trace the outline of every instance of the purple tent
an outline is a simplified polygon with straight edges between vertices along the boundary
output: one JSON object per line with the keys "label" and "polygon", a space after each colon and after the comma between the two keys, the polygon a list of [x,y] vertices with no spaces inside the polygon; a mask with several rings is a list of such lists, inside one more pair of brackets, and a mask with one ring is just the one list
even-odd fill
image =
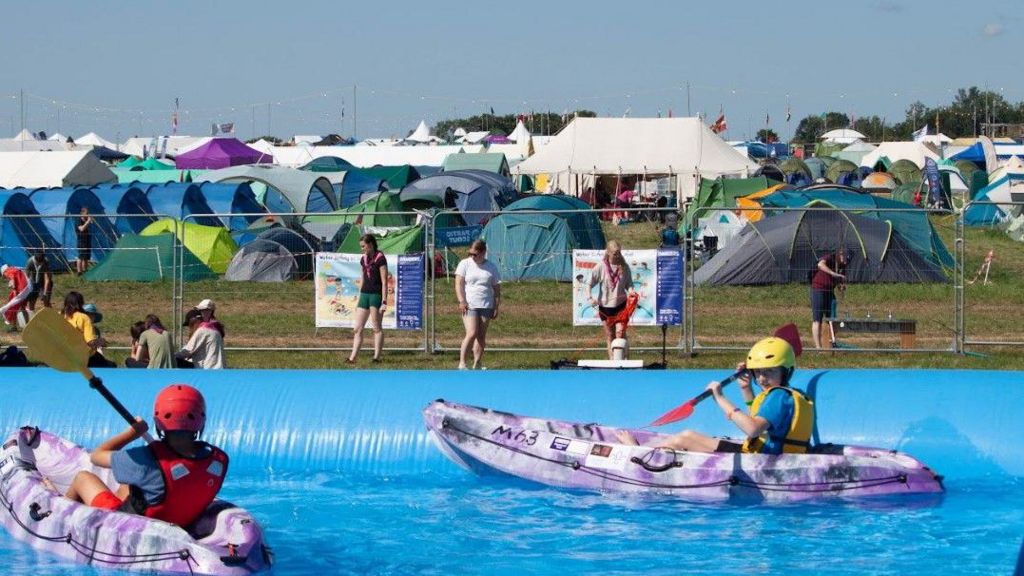
{"label": "purple tent", "polygon": [[273,157],[250,147],[235,138],[214,138],[201,146],[177,156],[175,160],[176,167],[180,169],[217,169],[240,165],[272,163]]}

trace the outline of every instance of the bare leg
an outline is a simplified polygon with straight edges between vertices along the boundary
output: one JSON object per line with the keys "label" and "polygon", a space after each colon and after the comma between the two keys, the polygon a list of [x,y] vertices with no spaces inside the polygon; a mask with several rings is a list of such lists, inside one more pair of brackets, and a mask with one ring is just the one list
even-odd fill
{"label": "bare leg", "polygon": [[821,322],[815,320],[812,324],[812,337],[814,344],[816,348],[821,348]]}
{"label": "bare leg", "polygon": [[476,337],[473,349],[474,357],[473,368],[476,369],[480,367],[482,358],[486,344],[486,335],[490,320],[489,318],[477,317],[477,328]]}
{"label": "bare leg", "polygon": [[80,471],[75,475],[67,493],[64,495],[69,499],[87,504],[91,503],[96,496],[102,492],[110,490],[103,482],[100,478],[91,472],[85,471]]}
{"label": "bare leg", "polygon": [[383,312],[378,308],[371,308],[370,311],[371,323],[374,336],[374,360],[379,360],[381,355],[383,344],[384,335],[382,327]]}
{"label": "bare leg", "polygon": [[682,450],[711,453],[715,451],[720,440],[689,429],[684,431],[669,438],[659,446],[676,450]]}
{"label": "bare leg", "polygon": [[365,325],[370,313],[369,309],[357,308],[355,312],[354,322],[352,350],[347,361],[350,363],[354,363],[362,344],[363,335],[362,335]]}
{"label": "bare leg", "polygon": [[471,349],[475,348],[477,329],[477,317],[465,313],[462,318],[466,334],[460,348],[459,368],[463,369],[467,367],[467,357]]}
{"label": "bare leg", "polygon": [[612,348],[612,341],[614,337],[613,327],[609,326],[610,325],[606,322],[602,324],[606,337],[606,346],[607,356],[609,360],[613,359]]}

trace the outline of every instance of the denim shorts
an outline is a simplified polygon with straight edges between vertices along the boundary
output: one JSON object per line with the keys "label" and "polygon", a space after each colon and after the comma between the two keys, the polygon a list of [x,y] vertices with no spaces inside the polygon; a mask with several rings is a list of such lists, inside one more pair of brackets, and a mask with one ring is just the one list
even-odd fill
{"label": "denim shorts", "polygon": [[472,317],[479,317],[487,319],[493,319],[495,315],[495,308],[471,308],[466,311],[465,316]]}

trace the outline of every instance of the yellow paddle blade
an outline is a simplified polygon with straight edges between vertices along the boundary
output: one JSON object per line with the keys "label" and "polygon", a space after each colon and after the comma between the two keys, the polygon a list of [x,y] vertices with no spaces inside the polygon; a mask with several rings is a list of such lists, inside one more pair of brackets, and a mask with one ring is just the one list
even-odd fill
{"label": "yellow paddle blade", "polygon": [[81,333],[65,320],[63,316],[51,308],[44,308],[34,315],[22,333],[24,343],[28,346],[28,355],[59,371],[68,372],[84,372],[88,370],[87,366],[90,353]]}

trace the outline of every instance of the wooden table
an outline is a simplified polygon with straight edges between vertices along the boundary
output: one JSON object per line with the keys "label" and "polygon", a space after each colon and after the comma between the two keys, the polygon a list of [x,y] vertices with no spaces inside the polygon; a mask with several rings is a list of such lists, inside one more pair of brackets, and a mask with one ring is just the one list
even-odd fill
{"label": "wooden table", "polygon": [[900,348],[905,349],[911,349],[915,347],[916,329],[916,320],[910,319],[845,318],[827,317],[823,320],[830,324],[834,333],[838,335],[843,332],[858,333],[888,333],[900,335]]}

